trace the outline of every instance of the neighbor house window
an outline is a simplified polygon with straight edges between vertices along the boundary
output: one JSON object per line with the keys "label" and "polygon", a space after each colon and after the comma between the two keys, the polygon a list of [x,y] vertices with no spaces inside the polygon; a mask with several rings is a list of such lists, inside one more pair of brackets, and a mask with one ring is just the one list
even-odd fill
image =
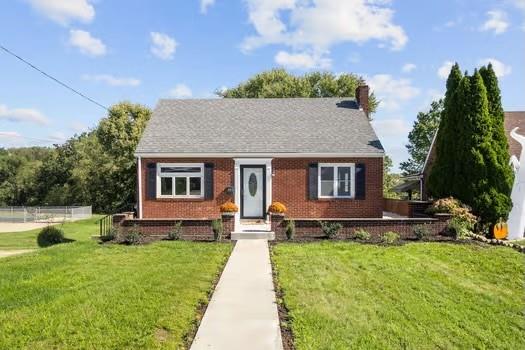
{"label": "neighbor house window", "polygon": [[354,197],[355,187],[355,165],[352,163],[319,163],[318,182],[318,194],[319,198],[350,198]]}
{"label": "neighbor house window", "polygon": [[157,165],[157,198],[203,198],[203,163],[161,163]]}

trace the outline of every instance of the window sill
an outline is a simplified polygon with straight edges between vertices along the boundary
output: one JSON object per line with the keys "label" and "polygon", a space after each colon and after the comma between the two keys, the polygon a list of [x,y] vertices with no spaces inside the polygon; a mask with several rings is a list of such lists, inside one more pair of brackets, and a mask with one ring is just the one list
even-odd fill
{"label": "window sill", "polygon": [[201,198],[156,198],[152,200],[154,201],[161,202],[202,202],[206,200],[207,199]]}
{"label": "window sill", "polygon": [[333,197],[329,198],[319,198],[312,200],[315,201],[325,201],[329,202],[334,201],[353,201],[358,200],[354,197]]}

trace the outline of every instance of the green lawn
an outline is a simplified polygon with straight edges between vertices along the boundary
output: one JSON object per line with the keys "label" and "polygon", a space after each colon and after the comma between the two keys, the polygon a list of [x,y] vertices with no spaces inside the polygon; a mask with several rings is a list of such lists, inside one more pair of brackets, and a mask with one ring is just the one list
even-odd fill
{"label": "green lawn", "polygon": [[523,255],[509,248],[465,244],[419,243],[388,247],[350,243],[323,242],[306,244],[285,243],[274,246],[272,256],[290,316],[297,349],[525,349],[525,260]]}
{"label": "green lawn", "polygon": [[[63,223],[56,226],[62,228],[66,237],[78,241],[83,241],[90,240],[92,235],[98,235],[99,231],[99,226],[98,222],[102,215],[95,215],[89,219]],[[25,249],[38,248],[36,241],[36,238],[41,229],[34,229],[34,230],[19,232],[0,233],[0,250],[17,249]]]}
{"label": "green lawn", "polygon": [[230,244],[171,241],[140,246],[100,245],[94,242],[80,242],[58,245],[21,256],[0,259],[0,349],[102,349],[179,348],[184,345],[184,336],[194,327],[199,303],[205,302],[213,283],[232,249]]}

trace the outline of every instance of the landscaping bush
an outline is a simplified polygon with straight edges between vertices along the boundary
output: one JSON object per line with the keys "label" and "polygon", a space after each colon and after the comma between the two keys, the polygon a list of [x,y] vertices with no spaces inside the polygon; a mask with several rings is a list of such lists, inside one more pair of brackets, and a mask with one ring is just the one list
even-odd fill
{"label": "landscaping bush", "polygon": [[268,211],[271,213],[282,214],[284,214],[287,210],[286,206],[280,202],[273,202],[270,206]]}
{"label": "landscaping bush", "polygon": [[470,232],[471,234],[471,227],[469,223],[463,219],[459,217],[453,217],[449,222],[447,226],[447,230],[451,236],[461,240],[463,239],[467,239],[469,235]]}
{"label": "landscaping bush", "polygon": [[431,233],[428,227],[424,225],[418,225],[413,228],[414,236],[419,240],[425,239],[431,235]]}
{"label": "landscaping bush", "polygon": [[234,213],[238,211],[238,206],[234,203],[230,201],[228,201],[220,206],[219,208],[221,213]]}
{"label": "landscaping bush", "polygon": [[371,235],[370,233],[363,229],[359,229],[354,232],[354,237],[359,240],[367,241],[371,239]]}
{"label": "landscaping bush", "polygon": [[341,223],[336,223],[319,221],[320,227],[321,225],[322,230],[326,237],[331,239],[337,237],[338,233],[342,227]]}
{"label": "landscaping bush", "polygon": [[118,233],[118,229],[115,227],[111,227],[108,232],[104,235],[101,236],[100,239],[103,242],[107,242],[116,239]]}
{"label": "landscaping bush", "polygon": [[435,201],[432,204],[427,210],[427,212],[431,214],[440,213],[448,213],[452,214],[453,211],[458,208],[462,207],[462,203],[458,200],[452,197],[448,197],[446,198],[442,198]]}
{"label": "landscaping bush", "polygon": [[212,230],[214,234],[214,240],[217,241],[221,241],[222,239],[223,231],[223,227],[222,220],[218,219],[216,219],[212,221]]}
{"label": "landscaping bush", "polygon": [[285,233],[288,240],[292,240],[294,238],[295,234],[295,224],[294,220],[287,220]]}
{"label": "landscaping bush", "polygon": [[136,225],[132,227],[132,229],[125,234],[123,238],[123,243],[130,245],[135,245],[140,244],[142,237],[142,235],[140,231]]}
{"label": "landscaping bush", "polygon": [[182,235],[182,221],[177,221],[168,233],[168,240],[180,240]]}
{"label": "landscaping bush", "polygon": [[383,233],[381,237],[381,241],[386,244],[392,244],[398,241],[400,237],[401,236],[397,233],[392,231],[388,231],[388,232]]}
{"label": "landscaping bush", "polygon": [[40,232],[37,237],[37,244],[41,247],[46,247],[57,244],[65,242],[64,233],[60,228],[53,226],[48,226],[43,228]]}

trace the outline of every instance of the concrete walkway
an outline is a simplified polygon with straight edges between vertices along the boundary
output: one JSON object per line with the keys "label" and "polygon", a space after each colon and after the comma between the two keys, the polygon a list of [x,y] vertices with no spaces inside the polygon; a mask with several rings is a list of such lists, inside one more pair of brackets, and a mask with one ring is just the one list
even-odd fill
{"label": "concrete walkway", "polygon": [[203,318],[190,350],[213,349],[224,349],[233,350],[237,349],[264,350],[282,349],[282,343],[268,247],[268,242],[262,239],[238,240],[227,263]]}
{"label": "concrete walkway", "polygon": [[34,251],[34,249],[20,249],[18,250],[0,250],[0,258],[17,255],[28,253]]}

